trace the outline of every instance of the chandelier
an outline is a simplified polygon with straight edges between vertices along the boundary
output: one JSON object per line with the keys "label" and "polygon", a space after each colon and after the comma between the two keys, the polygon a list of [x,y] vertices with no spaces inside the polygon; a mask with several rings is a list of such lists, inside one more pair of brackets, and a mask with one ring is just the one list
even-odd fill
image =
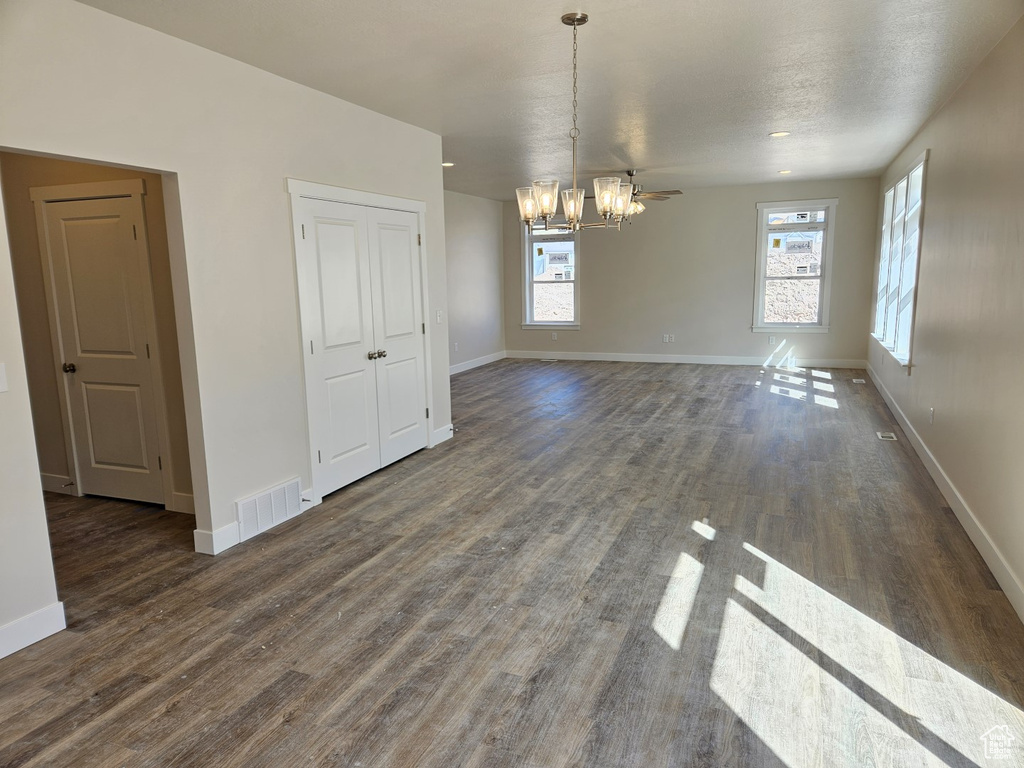
{"label": "chandelier", "polygon": [[[562,205],[568,229],[575,232],[585,228],[614,226],[617,230],[621,222],[644,210],[644,205],[638,198],[639,188],[631,182],[635,171],[628,171],[629,180],[624,182],[618,177],[603,177],[594,179],[594,197],[599,215],[603,221],[587,224],[582,222],[585,191],[577,185],[577,144],[580,133],[577,124],[578,91],[577,78],[578,28],[587,23],[589,16],[584,13],[567,13],[561,17],[562,23],[573,28],[572,86],[572,127],[569,134],[572,144],[572,188],[562,190]],[[543,179],[516,190],[521,221],[530,229],[537,219],[542,219],[546,230],[550,221],[557,214],[559,183],[557,179]]]}

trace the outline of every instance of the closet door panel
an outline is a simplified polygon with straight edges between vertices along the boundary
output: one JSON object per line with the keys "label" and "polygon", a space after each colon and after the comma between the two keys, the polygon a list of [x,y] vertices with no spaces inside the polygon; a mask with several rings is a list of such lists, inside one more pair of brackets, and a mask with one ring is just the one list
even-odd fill
{"label": "closet door panel", "polygon": [[426,446],[427,436],[425,369],[424,319],[418,237],[418,217],[414,213],[377,209],[370,210],[369,236],[374,303],[374,328],[378,349],[387,353],[377,361],[377,395],[382,465],[386,465]]}

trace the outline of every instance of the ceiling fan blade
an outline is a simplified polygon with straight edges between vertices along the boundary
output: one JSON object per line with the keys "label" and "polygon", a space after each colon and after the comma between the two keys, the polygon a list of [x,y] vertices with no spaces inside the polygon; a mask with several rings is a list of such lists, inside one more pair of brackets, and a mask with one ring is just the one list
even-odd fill
{"label": "ceiling fan blade", "polygon": [[665,201],[671,199],[668,197],[663,195],[659,195],[654,193],[642,193],[637,195],[637,199],[645,201]]}
{"label": "ceiling fan blade", "polygon": [[669,195],[682,195],[683,193],[681,190],[676,189],[672,190],[665,190],[646,192],[643,194],[662,195],[662,196]]}

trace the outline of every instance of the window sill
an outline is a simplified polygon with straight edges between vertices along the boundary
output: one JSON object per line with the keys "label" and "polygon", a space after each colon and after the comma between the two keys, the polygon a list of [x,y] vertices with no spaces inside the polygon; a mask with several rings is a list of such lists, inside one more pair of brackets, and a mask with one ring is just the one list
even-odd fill
{"label": "window sill", "polygon": [[520,327],[524,330],[580,330],[580,323],[523,323]]}
{"label": "window sill", "polygon": [[909,357],[901,356],[896,353],[893,349],[889,347],[875,334],[871,332],[870,337],[894,360],[903,368],[907,369],[908,375],[912,366],[912,365]]}
{"label": "window sill", "polygon": [[789,333],[829,333],[829,326],[813,325],[788,325],[781,324],[777,325],[770,325],[752,326],[751,330],[755,333],[778,333],[782,332]]}

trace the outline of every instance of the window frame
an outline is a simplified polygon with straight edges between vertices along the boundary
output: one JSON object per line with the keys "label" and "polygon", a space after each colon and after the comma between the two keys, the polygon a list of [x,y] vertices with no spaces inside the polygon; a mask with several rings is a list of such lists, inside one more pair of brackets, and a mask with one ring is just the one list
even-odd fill
{"label": "window frame", "polygon": [[[528,228],[523,227],[522,269],[523,281],[523,316],[522,329],[547,330],[580,330],[580,232],[566,232],[564,224],[559,225],[552,222],[550,230],[540,229],[532,231]],[[561,281],[561,284],[571,283],[574,287],[573,294],[574,321],[533,321],[534,296],[533,256],[534,245],[539,242],[569,242],[574,242],[573,280]]]}
{"label": "window frame", "polygon": [[[838,198],[768,202],[757,202],[757,227],[756,270],[754,290],[754,309],[751,330],[756,333],[767,333],[779,331],[802,333],[829,333],[829,327],[832,266],[834,247],[835,218],[839,202]],[[764,315],[767,277],[768,236],[770,231],[784,231],[785,227],[792,231],[809,231],[821,227],[823,232],[821,267],[819,274],[813,277],[792,277],[787,279],[817,279],[821,281],[819,295],[819,320],[815,323],[766,323],[763,319]],[[779,225],[769,228],[768,219],[771,213],[795,213],[810,210],[825,210],[825,221],[806,224]]]}
{"label": "window frame", "polygon": [[[925,218],[928,165],[930,150],[926,149],[909,164],[883,188],[880,233],[874,285],[873,307],[870,336],[909,373],[912,363]],[[915,217],[916,221],[914,262],[912,271],[913,287],[907,290],[902,286],[906,275],[908,237],[906,224]],[[910,206],[912,178],[919,170],[920,174],[919,197],[914,207]],[[899,264],[894,273],[894,249],[893,232],[898,223],[900,228]],[[901,185],[905,185],[902,210],[897,213],[898,191]],[[905,331],[906,349],[900,346],[901,335]],[[890,329],[890,309],[896,310]],[[883,296],[883,268],[885,280]],[[904,309],[907,315],[901,321]],[[895,295],[892,287],[895,279]]]}

